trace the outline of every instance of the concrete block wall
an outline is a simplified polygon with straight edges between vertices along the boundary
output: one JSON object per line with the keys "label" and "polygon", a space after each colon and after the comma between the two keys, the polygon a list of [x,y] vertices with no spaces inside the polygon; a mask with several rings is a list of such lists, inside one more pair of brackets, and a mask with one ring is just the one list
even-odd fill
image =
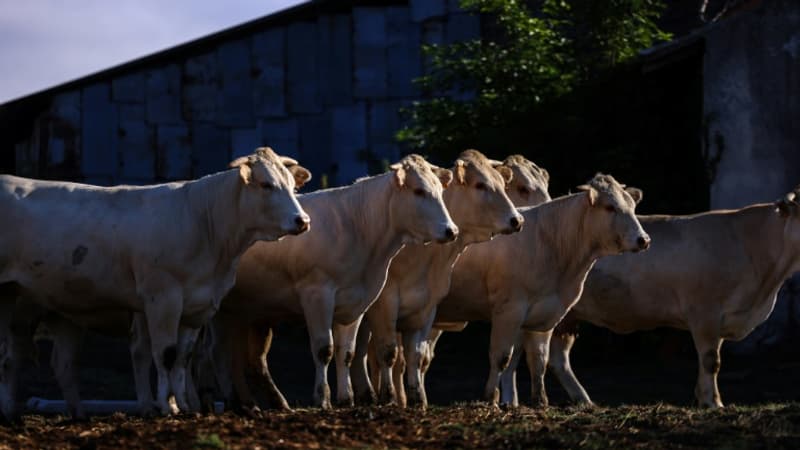
{"label": "concrete block wall", "polygon": [[425,68],[420,44],[452,42],[480,36],[480,19],[459,9],[455,0],[412,0],[405,4],[359,3],[348,11],[339,11],[263,28],[182,53],[180,57],[154,66],[137,67],[53,97],[49,108],[39,116],[30,139],[17,145],[17,171],[22,175],[80,180],[100,184],[140,184],[197,177],[223,169],[230,160],[264,144],[299,160],[315,174],[310,188],[319,187],[323,178],[330,186],[348,183],[359,177],[379,171],[402,155],[393,135],[402,125],[399,109],[421,95],[412,82]]}

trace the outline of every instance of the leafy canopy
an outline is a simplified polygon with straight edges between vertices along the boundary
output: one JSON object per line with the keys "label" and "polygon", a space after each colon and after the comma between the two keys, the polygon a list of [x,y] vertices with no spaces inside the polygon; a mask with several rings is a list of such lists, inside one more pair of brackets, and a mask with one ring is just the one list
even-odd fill
{"label": "leafy canopy", "polygon": [[453,153],[465,148],[486,130],[505,130],[527,126],[523,118],[536,108],[569,92],[593,76],[635,56],[639,50],[671,37],[655,24],[665,6],[658,0],[542,0],[530,3],[516,0],[461,0],[462,9],[481,13],[493,19],[490,23],[496,27],[479,39],[447,45],[423,46],[428,61],[427,75],[415,80],[429,99],[415,102],[406,112],[409,124],[397,133],[397,138],[414,149],[440,155]]}

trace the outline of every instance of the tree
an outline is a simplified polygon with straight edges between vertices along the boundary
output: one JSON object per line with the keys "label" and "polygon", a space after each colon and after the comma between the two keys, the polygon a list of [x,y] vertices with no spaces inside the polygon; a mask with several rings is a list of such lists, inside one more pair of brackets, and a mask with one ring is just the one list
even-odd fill
{"label": "tree", "polygon": [[428,74],[416,80],[430,100],[417,101],[406,111],[409,121],[407,126],[398,132],[397,138],[416,150],[448,157],[476,142],[504,140],[517,135],[528,126],[526,119],[531,112],[569,92],[592,77],[633,57],[640,50],[670,37],[655,25],[663,7],[659,0],[541,0],[530,4],[514,0],[461,0],[462,8],[487,15],[497,27],[495,35],[456,44],[424,47],[429,63]]}

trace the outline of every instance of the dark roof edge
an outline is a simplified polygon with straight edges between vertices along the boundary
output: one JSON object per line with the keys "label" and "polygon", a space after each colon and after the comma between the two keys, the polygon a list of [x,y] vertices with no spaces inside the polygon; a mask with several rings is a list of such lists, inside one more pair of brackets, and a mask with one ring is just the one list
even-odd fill
{"label": "dark roof edge", "polygon": [[80,86],[92,83],[133,69],[144,68],[175,57],[182,54],[196,52],[204,47],[209,46],[221,41],[245,34],[250,31],[269,25],[277,26],[294,21],[309,20],[314,18],[321,12],[327,12],[346,11],[355,6],[384,6],[409,3],[401,0],[309,0],[299,4],[195,39],[104,69],[10,100],[0,105],[0,110],[14,107],[19,104],[40,97],[48,96]]}

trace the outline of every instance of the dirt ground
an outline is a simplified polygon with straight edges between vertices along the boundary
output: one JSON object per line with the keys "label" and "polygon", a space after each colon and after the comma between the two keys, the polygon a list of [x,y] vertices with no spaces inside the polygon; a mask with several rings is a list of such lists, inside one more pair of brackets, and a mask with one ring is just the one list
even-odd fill
{"label": "dirt ground", "polygon": [[436,406],[426,411],[388,407],[370,407],[339,409],[329,412],[313,409],[302,409],[289,413],[272,412],[259,419],[247,419],[231,415],[144,419],[117,414],[80,423],[65,422],[59,417],[26,416],[22,427],[0,428],[0,448],[126,448],[274,448],[295,449],[318,448],[407,448],[412,449],[471,448],[696,448],[796,448],[800,443],[800,404],[794,403],[725,408],[722,412],[678,407],[663,404],[586,409],[572,408],[550,408],[538,411],[525,407],[503,410],[477,403],[466,403],[446,407]]}
{"label": "dirt ground", "polygon": [[[655,335],[621,337],[585,329],[573,353],[573,368],[598,407],[586,410],[569,406],[567,396],[551,376],[546,381],[552,407],[538,411],[527,407],[499,409],[478,402],[486,375],[487,326],[471,325],[463,334],[453,333],[442,336],[436,359],[427,377],[429,399],[433,406],[428,410],[369,407],[337,409],[330,413],[309,407],[314,375],[304,329],[278,329],[270,359],[273,374],[295,412],[269,412],[257,420],[230,415],[144,419],[120,414],[93,418],[87,423],[70,423],[65,417],[26,415],[22,426],[0,428],[0,448],[473,448],[800,448],[800,357],[792,351],[746,358],[724,353],[719,383],[726,408],[720,412],[692,408],[694,384],[697,368],[691,342],[686,333],[665,332]],[[82,396],[86,399],[135,399],[127,347],[124,343],[94,337],[87,341],[81,359]],[[41,346],[39,364],[23,371],[21,400],[32,394],[48,398],[61,398],[48,366],[49,346]],[[527,403],[530,390],[525,368],[518,374],[521,403]],[[332,372],[329,378],[334,388],[336,378]]]}

